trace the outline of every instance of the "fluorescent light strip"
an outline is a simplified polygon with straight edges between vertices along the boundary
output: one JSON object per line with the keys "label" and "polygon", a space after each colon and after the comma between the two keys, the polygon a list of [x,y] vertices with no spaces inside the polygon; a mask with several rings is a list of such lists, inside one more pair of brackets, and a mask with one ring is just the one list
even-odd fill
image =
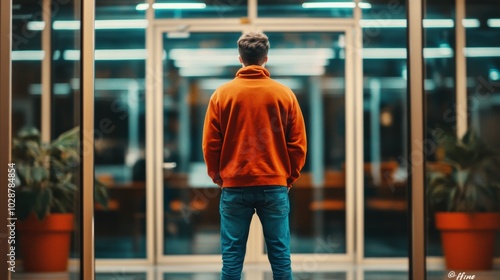
{"label": "fluorescent light strip", "polygon": [[27,50],[25,51],[12,51],[12,58],[11,56],[12,61],[40,61],[44,59],[45,53],[43,50]]}
{"label": "fluorescent light strip", "polygon": [[462,23],[465,28],[476,28],[480,27],[480,21],[477,19],[464,19],[463,18]]}
{"label": "fluorescent light strip", "polygon": [[52,27],[56,30],[79,30],[80,28],[80,21],[76,21],[70,20],[72,21],[54,21]]}
{"label": "fluorescent light strip", "polygon": [[[360,22],[361,27],[366,28],[407,28],[407,21],[404,19],[392,19],[388,20],[378,19],[362,19]],[[423,26],[426,28],[454,28],[454,21],[451,19],[423,19]],[[475,19],[464,19],[463,22],[464,27],[469,28],[476,28],[480,26],[479,20]]]}
{"label": "fluorescent light strip", "polygon": [[45,26],[45,22],[43,21],[31,21],[27,23],[27,29],[31,31],[40,31],[44,30]]}
{"label": "fluorescent light strip", "polygon": [[423,27],[426,28],[453,28],[454,26],[454,21],[451,19],[424,19],[423,22]]}
{"label": "fluorescent light strip", "polygon": [[483,47],[478,47],[476,48],[465,48],[465,55],[468,57],[500,57],[500,47],[489,47],[491,48]]}
{"label": "fluorescent light strip", "polygon": [[[355,2],[306,2],[302,4],[303,9],[304,8],[327,8],[352,9],[356,6]],[[361,9],[369,9],[373,6],[369,3],[363,2],[358,3],[358,5]]]}
{"label": "fluorescent light strip", "polygon": [[137,20],[133,20],[129,19],[130,20],[96,20],[95,23],[95,29],[97,30],[110,29],[143,29],[147,28],[148,24],[148,20],[144,19]]}
{"label": "fluorescent light strip", "polygon": [[488,19],[487,24],[489,27],[494,28],[499,28],[500,26],[500,19],[495,18],[493,19]]}
{"label": "fluorescent light strip", "polygon": [[[55,83],[53,87],[53,91],[52,92],[56,95],[66,95],[70,93],[71,91],[71,87],[69,83]],[[28,90],[30,94],[35,95],[40,95],[41,93],[41,84],[36,83],[30,85]]]}
{"label": "fluorescent light strip", "polygon": [[[148,25],[148,20],[129,20],[95,20],[95,30],[105,30],[128,29],[145,29]],[[71,21],[54,21],[53,26],[54,30],[80,30],[80,21]],[[44,30],[46,24],[42,21],[32,21],[27,24],[28,30],[35,31],[39,31]]]}
{"label": "fluorescent light strip", "polygon": [[424,58],[452,58],[454,53],[452,48],[424,48],[423,54]]}
{"label": "fluorescent light strip", "polygon": [[[147,57],[147,53],[145,49],[112,49],[104,50],[95,50],[95,60],[104,61],[109,60],[107,61],[116,60],[145,60]],[[66,50],[63,54],[64,60],[80,60],[80,50]]]}
{"label": "fluorescent light strip", "polygon": [[[406,59],[407,55],[407,48],[364,48],[362,52],[363,59]],[[449,58],[453,57],[453,50],[450,48],[424,48],[424,58]]]}
{"label": "fluorescent light strip", "polygon": [[[202,3],[154,3],[152,7],[156,10],[169,10],[188,9],[204,9],[206,8],[206,4]],[[149,4],[145,3],[141,3],[136,6],[136,10],[141,11],[147,10],[149,8]]]}
{"label": "fluorescent light strip", "polygon": [[360,26],[364,28],[406,28],[407,26],[407,21],[404,19],[392,19],[388,20],[378,19],[363,19],[361,20],[360,21]]}
{"label": "fluorescent light strip", "polygon": [[406,48],[363,48],[362,53],[363,60],[364,59],[406,59],[407,52]]}

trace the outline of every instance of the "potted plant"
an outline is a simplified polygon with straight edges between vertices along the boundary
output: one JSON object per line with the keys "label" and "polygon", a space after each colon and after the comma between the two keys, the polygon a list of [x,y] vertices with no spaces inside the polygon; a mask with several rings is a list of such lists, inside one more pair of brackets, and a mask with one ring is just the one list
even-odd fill
{"label": "potted plant", "polygon": [[428,189],[428,197],[431,210],[435,212],[435,218],[436,228],[441,231],[441,237],[447,269],[464,270],[487,270],[492,268],[494,249],[495,232],[500,228],[500,152],[489,147],[480,139],[474,131],[470,130],[460,139],[451,133],[444,136],[443,145],[445,160],[451,167],[450,172],[433,174]]}
{"label": "potted plant", "polygon": [[[74,228],[74,215],[79,189],[75,183],[74,175],[78,169],[80,160],[79,145],[79,128],[77,127],[64,133],[50,143],[41,143],[39,130],[32,128],[22,128],[13,140],[13,156],[18,180],[16,190],[16,200],[17,204],[16,215],[20,221],[18,226],[24,270],[30,272],[47,272],[66,271],[69,257],[71,234]],[[103,206],[107,206],[107,194],[105,186],[96,181],[95,188],[95,201]]]}

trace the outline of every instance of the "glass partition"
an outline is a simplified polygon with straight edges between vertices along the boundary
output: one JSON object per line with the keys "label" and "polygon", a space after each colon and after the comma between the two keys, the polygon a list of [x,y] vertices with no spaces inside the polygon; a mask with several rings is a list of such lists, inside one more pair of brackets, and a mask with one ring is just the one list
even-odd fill
{"label": "glass partition", "polygon": [[96,1],[95,62],[95,173],[98,180],[107,186],[109,201],[107,209],[98,206],[95,211],[95,242],[96,258],[111,259],[130,259],[147,258],[146,246],[146,190],[145,115],[145,68],[147,53],[145,43],[145,38],[147,23],[144,11],[138,11],[134,8],[143,1],[135,0],[133,1],[114,1],[113,3]]}
{"label": "glass partition", "polygon": [[[496,175],[500,161],[499,144],[500,137],[496,124],[500,119],[498,112],[500,102],[498,66],[500,62],[499,37],[500,33],[496,24],[497,15],[494,11],[500,9],[500,1],[447,1],[443,2],[425,1],[426,11],[424,26],[426,21],[439,26],[425,29],[424,39],[428,48],[439,48],[440,57],[425,56],[425,78],[427,111],[425,116],[427,136],[425,146],[426,157],[427,227],[428,277],[445,277],[449,279],[488,279],[499,274],[498,268],[493,266],[493,259],[500,256],[500,240],[496,225],[500,219],[495,213],[500,212],[500,192],[495,186],[500,183],[500,178]],[[471,242],[458,238],[457,233],[463,236],[468,235]],[[442,264],[435,261],[443,257]]]}
{"label": "glass partition", "polygon": [[[500,9],[500,1],[497,0],[489,2],[482,2],[466,1],[465,14],[467,19],[476,19],[480,25],[475,28],[467,28],[465,36],[466,56],[467,91],[469,127],[475,130],[483,142],[493,149],[500,150],[500,132],[497,128],[497,123],[500,119],[500,19],[499,14],[493,11]],[[494,248],[494,255],[497,260],[500,258],[500,232],[497,232]],[[497,211],[500,211],[500,193],[498,198],[495,203]],[[497,268],[497,273],[500,273]]]}
{"label": "glass partition", "polygon": [[364,88],[363,92],[364,150],[364,258],[399,257],[408,257],[408,238],[407,223],[408,207],[407,203],[408,189],[406,169],[408,165],[408,159],[406,158],[408,137],[407,130],[409,123],[407,119],[407,69],[406,50],[407,44],[406,31],[406,3],[387,0],[374,3],[371,9],[363,9],[363,18],[360,23],[362,28],[363,40],[363,68]]}
{"label": "glass partition", "polygon": [[[58,2],[13,0],[13,6],[12,55],[13,115],[13,137],[20,136],[19,132],[29,127],[40,132],[39,138],[43,144],[38,146],[41,155],[48,151],[48,143],[53,141],[63,133],[81,125],[80,113],[80,58],[76,57],[70,61],[63,60],[62,49],[69,49],[80,52],[80,1],[62,1]],[[21,180],[17,187],[19,212],[29,205],[33,205],[26,194],[44,185],[46,193],[50,192],[50,200],[38,199],[33,209],[40,207],[47,207],[47,215],[40,221],[45,222],[60,218],[55,216],[62,213],[71,215],[68,221],[71,234],[68,245],[64,240],[54,241],[49,244],[51,251],[67,254],[67,258],[61,262],[63,266],[68,263],[70,258],[79,262],[81,251],[80,205],[79,201],[81,189],[79,176],[80,164],[74,157],[78,157],[79,135],[77,132],[68,142],[53,146],[48,165],[44,167],[40,178],[41,185],[37,185],[37,181]],[[16,241],[19,259],[24,259],[24,272],[12,273],[12,279],[22,279],[29,278],[26,273],[32,273],[39,269],[28,264],[28,256],[36,256],[35,264],[41,263],[46,257],[47,263],[40,269],[44,270],[57,263],[47,255],[45,249],[32,247],[44,244],[28,234],[22,228],[34,226],[31,219],[20,222],[23,226],[17,229],[19,237]],[[79,266],[74,264],[66,268],[59,266],[55,269],[62,270],[61,276],[70,279],[80,279]],[[70,31],[60,34],[56,23],[60,20],[75,22]],[[61,193],[61,185],[62,179],[53,177],[48,178],[46,174],[65,176],[64,185],[71,189],[65,198]],[[18,162],[17,173],[27,175],[30,164]],[[71,146],[63,157],[54,152],[57,147],[59,152]],[[22,154],[16,153],[13,159],[22,161]],[[22,144],[26,139],[18,138],[18,144]],[[45,4],[50,9],[43,9]]]}

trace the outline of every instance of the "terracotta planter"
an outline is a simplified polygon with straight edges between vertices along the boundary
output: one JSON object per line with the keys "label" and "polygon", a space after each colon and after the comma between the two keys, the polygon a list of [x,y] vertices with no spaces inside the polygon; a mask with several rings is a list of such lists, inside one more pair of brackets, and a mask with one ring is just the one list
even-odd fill
{"label": "terracotta planter", "polygon": [[27,219],[19,223],[18,227],[20,238],[21,252],[23,259],[23,263],[24,271],[29,272],[56,272],[67,271],[68,265],[70,246],[71,234],[74,227],[74,214],[50,214],[44,220],[40,221],[33,215]]}
{"label": "terracotta planter", "polygon": [[441,232],[442,243],[447,269],[454,270],[467,270],[471,271],[492,269],[494,250],[494,244],[496,231],[500,229],[500,213],[474,213],[448,212],[436,213],[436,226]]}

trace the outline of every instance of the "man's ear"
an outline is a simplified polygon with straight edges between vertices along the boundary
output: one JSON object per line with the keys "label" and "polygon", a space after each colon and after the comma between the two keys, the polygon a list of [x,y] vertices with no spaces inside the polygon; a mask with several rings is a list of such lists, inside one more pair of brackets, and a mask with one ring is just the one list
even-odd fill
{"label": "man's ear", "polygon": [[267,63],[268,61],[268,56],[266,56],[265,59],[264,63]]}
{"label": "man's ear", "polygon": [[239,58],[239,62],[243,64],[243,62],[241,56],[237,57]]}

